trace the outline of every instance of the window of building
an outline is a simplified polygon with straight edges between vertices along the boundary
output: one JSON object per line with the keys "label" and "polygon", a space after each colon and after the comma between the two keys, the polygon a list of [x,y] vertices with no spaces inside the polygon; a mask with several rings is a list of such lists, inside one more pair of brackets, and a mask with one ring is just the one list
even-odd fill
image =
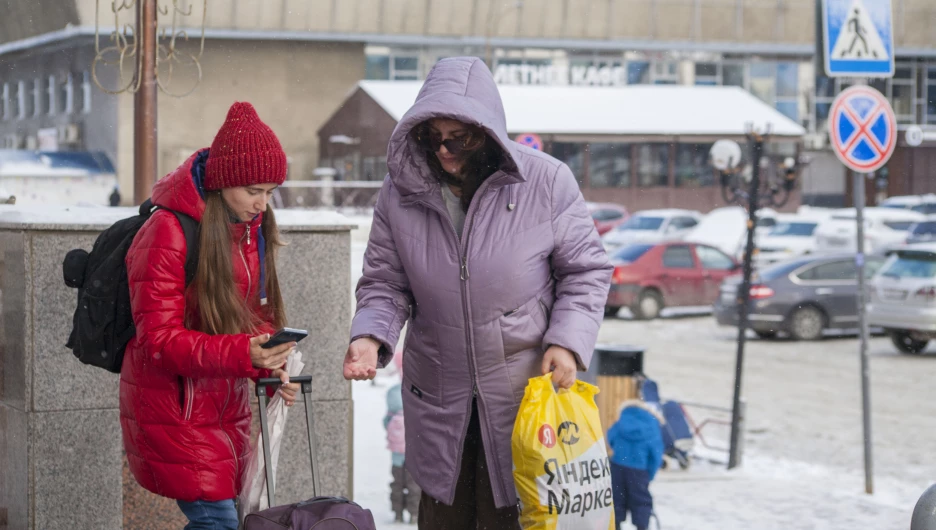
{"label": "window of building", "polygon": [[68,73],[60,83],[58,89],[58,100],[57,102],[59,106],[58,111],[63,114],[68,115],[72,113],[74,109],[74,83],[72,74]]}
{"label": "window of building", "polygon": [[367,157],[363,158],[363,179],[371,181],[377,180],[381,180],[387,175],[387,162],[385,156],[381,156],[377,157]]}
{"label": "window of building", "polygon": [[365,78],[369,80],[386,80],[390,79],[390,57],[387,55],[366,55],[365,74]]}
{"label": "window of building", "polygon": [[749,74],[750,76],[750,84],[749,89],[751,93],[766,103],[773,105],[776,95],[776,79],[775,64],[767,62],[754,62],[750,64]]}
{"label": "window of building", "polygon": [[0,113],[2,113],[2,119],[7,120],[11,119],[10,108],[10,87],[9,83],[3,83],[2,90],[2,105],[0,105]]}
{"label": "window of building", "polygon": [[46,90],[48,97],[48,103],[45,107],[48,111],[48,115],[55,115],[57,108],[56,104],[57,102],[57,87],[55,75],[49,75]]}
{"label": "window of building", "polygon": [[936,66],[930,66],[927,68],[926,79],[926,123],[931,124],[936,124]]}
{"label": "window of building", "polygon": [[719,78],[718,74],[719,68],[717,63],[696,63],[694,68],[695,72],[695,85],[719,85]]}
{"label": "window of building", "polygon": [[651,80],[653,84],[678,84],[679,80],[678,73],[678,65],[676,62],[664,61],[654,62],[651,71]]}
{"label": "window of building", "polygon": [[16,113],[15,115],[17,120],[24,120],[27,116],[27,104],[31,97],[27,90],[25,81],[18,81],[16,87]]}
{"label": "window of building", "polygon": [[916,69],[914,64],[898,64],[895,68],[895,72],[893,77],[890,81],[890,92],[885,92],[890,99],[894,112],[896,115],[898,123],[916,123],[916,118],[914,109],[916,90]]}
{"label": "window of building", "polygon": [[660,186],[664,187],[668,186],[669,160],[669,144],[663,143],[650,143],[638,145],[637,168],[638,185],[642,187],[656,187]]}
{"label": "window of building", "polygon": [[419,59],[417,54],[392,54],[390,77],[393,80],[417,80],[420,78],[419,65]]}
{"label": "window of building", "polygon": [[628,84],[650,84],[650,63],[645,61],[632,61],[627,63],[627,72]]}
{"label": "window of building", "polygon": [[91,113],[92,101],[92,91],[90,75],[87,70],[82,73],[82,112],[86,114]]}
{"label": "window of building", "polygon": [[22,119],[31,118],[35,116],[35,102],[34,91],[32,87],[33,82],[19,81],[19,87],[21,102],[21,111]]}
{"label": "window of building", "polygon": [[584,164],[585,144],[575,143],[556,142],[552,144],[551,155],[566,164],[572,172],[580,186],[584,184]]}
{"label": "window of building", "polygon": [[680,187],[687,187],[692,188],[712,186],[714,182],[713,169],[709,162],[709,154],[712,144],[697,144],[681,143],[676,145],[675,174],[675,186]]}
{"label": "window of building", "polygon": [[23,119],[22,109],[23,97],[23,89],[24,85],[23,82],[18,82],[14,83],[11,83],[11,92],[9,99],[9,111],[8,118],[12,120],[19,120]]}
{"label": "window of building", "polygon": [[35,78],[32,83],[32,87],[33,111],[32,116],[37,117],[41,116],[43,112],[43,98],[42,94],[43,90],[42,78]]}
{"label": "window of building", "polygon": [[723,63],[721,66],[722,73],[721,84],[728,86],[736,86],[746,88],[747,86],[745,75],[745,64],[741,63]]}
{"label": "window of building", "polygon": [[589,153],[589,175],[591,188],[614,187],[631,187],[631,145],[622,143],[593,143],[588,145]]}

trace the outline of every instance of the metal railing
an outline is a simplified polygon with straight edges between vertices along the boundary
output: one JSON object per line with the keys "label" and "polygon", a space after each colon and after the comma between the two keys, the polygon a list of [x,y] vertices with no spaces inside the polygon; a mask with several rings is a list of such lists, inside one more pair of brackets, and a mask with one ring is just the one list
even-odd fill
{"label": "metal railing", "polygon": [[285,181],[281,187],[277,188],[274,198],[274,206],[278,208],[349,207],[360,207],[365,208],[374,206],[383,181],[339,181],[317,180],[315,181]]}

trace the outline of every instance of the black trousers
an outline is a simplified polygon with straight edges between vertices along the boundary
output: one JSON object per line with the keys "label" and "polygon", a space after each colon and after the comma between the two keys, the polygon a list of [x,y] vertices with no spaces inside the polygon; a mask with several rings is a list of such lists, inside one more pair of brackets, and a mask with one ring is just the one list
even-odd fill
{"label": "black trousers", "polygon": [[436,500],[423,492],[419,507],[418,526],[419,530],[519,530],[519,509],[515,506],[496,509],[489,471],[485,457],[476,402],[473,406],[465,441],[454,501],[450,506]]}

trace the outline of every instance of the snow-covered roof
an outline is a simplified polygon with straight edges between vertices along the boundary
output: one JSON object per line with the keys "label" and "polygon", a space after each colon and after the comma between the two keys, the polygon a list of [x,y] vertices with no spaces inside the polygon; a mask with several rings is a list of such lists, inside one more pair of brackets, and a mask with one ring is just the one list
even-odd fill
{"label": "snow-covered roof", "polygon": [[[506,112],[508,133],[619,135],[742,136],[750,123],[760,129],[769,123],[775,136],[798,137],[805,135],[805,129],[743,89],[729,86],[637,85],[616,87],[501,85],[499,89]],[[359,86],[397,122],[414,102],[423,82],[417,81],[360,81]]]}

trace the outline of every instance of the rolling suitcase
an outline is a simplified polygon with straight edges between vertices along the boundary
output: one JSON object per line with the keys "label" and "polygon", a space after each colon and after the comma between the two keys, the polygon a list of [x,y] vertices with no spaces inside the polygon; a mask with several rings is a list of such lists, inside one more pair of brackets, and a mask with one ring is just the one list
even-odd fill
{"label": "rolling suitcase", "polygon": [[256,390],[259,399],[261,434],[263,441],[265,469],[269,509],[246,515],[243,530],[376,530],[372,512],[343,497],[317,496],[319,483],[315,458],[314,425],[311,406],[311,376],[297,376],[290,379],[292,383],[300,383],[305,409],[309,442],[310,460],[312,467],[312,488],[314,497],[305,501],[289,505],[275,506],[274,501],[275,486],[270,465],[270,451],[269,430],[266,409],[267,402],[266,387],[280,385],[281,381],[276,378],[266,378],[258,380]]}

